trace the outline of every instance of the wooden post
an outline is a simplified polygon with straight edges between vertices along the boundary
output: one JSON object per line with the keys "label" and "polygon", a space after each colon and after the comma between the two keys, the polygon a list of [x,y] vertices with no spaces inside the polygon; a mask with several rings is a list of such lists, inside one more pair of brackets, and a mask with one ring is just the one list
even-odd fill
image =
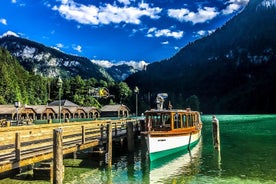
{"label": "wooden post", "polygon": [[136,138],[140,135],[139,126],[140,121],[136,120],[135,129],[135,138]]}
{"label": "wooden post", "polygon": [[145,120],[143,119],[144,120],[140,120],[140,131],[142,132],[146,131]]}
{"label": "wooden post", "polygon": [[77,151],[74,151],[73,154],[73,159],[77,159]]}
{"label": "wooden post", "polygon": [[112,184],[112,169],[110,168],[108,168],[106,173],[107,177],[107,181],[106,184]]}
{"label": "wooden post", "polygon": [[62,134],[62,129],[60,128],[58,128],[53,130],[53,184],[62,184],[63,180],[64,171],[63,160],[63,152],[62,139],[63,141]]}
{"label": "wooden post", "polygon": [[101,134],[100,139],[100,143],[98,144],[103,145],[103,139],[104,133],[104,129],[103,125],[101,125],[100,130],[100,136]]}
{"label": "wooden post", "polygon": [[118,134],[118,133],[117,130],[118,132],[117,127],[117,123],[115,123],[115,138]]}
{"label": "wooden post", "polygon": [[108,168],[111,168],[112,166],[112,123],[108,123],[107,125],[108,135],[108,145],[107,143],[108,147],[108,151],[107,155],[108,153],[107,158]]}
{"label": "wooden post", "polygon": [[20,162],[21,158],[21,146],[20,137],[20,133],[18,132],[16,133],[15,144],[15,155],[16,161]]}
{"label": "wooden post", "polygon": [[215,149],[220,149],[220,140],[219,125],[219,121],[216,117],[216,116],[213,115],[212,123],[213,137],[213,144]]}
{"label": "wooden post", "polygon": [[85,126],[81,126],[82,128],[82,144],[85,144]]}
{"label": "wooden post", "polygon": [[127,138],[128,150],[129,152],[133,152],[134,150],[134,143],[133,128],[133,122],[128,122],[127,125]]}

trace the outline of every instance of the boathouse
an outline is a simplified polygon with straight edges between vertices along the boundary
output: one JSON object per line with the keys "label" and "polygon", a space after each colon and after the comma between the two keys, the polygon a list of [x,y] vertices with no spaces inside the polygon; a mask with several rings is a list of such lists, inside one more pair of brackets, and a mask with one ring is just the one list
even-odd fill
{"label": "boathouse", "polygon": [[129,111],[130,111],[128,107],[126,105],[120,104],[116,104],[114,105],[106,105],[104,106],[100,109],[101,113],[101,117],[128,117],[129,115]]}
{"label": "boathouse", "polygon": [[[59,111],[59,101],[53,101],[53,102],[47,105],[22,105],[17,108],[13,105],[0,105],[0,119],[12,120],[16,120],[18,115],[18,119],[26,119],[39,120],[54,119],[58,119]],[[79,106],[70,101],[66,100],[62,100],[60,101],[61,115],[61,119],[70,118],[96,118],[100,117],[100,112],[97,108],[92,106],[90,107],[85,107]]]}

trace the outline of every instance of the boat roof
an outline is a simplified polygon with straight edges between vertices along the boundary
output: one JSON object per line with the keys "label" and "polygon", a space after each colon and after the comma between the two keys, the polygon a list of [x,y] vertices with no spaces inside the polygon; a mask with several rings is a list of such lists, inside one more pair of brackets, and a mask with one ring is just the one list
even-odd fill
{"label": "boat roof", "polygon": [[193,111],[189,108],[185,109],[154,109],[148,110],[144,113],[198,113],[198,111]]}

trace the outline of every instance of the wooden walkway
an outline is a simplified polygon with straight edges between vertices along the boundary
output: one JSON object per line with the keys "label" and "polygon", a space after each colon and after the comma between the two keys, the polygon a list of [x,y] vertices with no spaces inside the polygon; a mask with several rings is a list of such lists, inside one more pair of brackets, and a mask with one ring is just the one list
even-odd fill
{"label": "wooden walkway", "polygon": [[106,141],[107,137],[107,124],[112,123],[113,138],[127,136],[126,133],[127,123],[133,122],[135,128],[138,122],[135,120],[124,120],[100,120],[84,122],[69,123],[55,124],[39,125],[21,126],[0,128],[0,173],[2,173],[18,168],[53,158],[53,130],[61,127],[63,135],[63,155],[96,146],[100,145],[102,141]]}

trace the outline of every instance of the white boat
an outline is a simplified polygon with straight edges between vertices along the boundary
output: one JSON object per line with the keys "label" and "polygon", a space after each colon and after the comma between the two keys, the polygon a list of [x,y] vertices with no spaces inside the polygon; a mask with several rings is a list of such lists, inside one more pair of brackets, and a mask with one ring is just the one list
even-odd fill
{"label": "white boat", "polygon": [[201,137],[201,130],[202,124],[199,112],[193,111],[189,108],[184,110],[178,109],[173,109],[169,108],[167,109],[163,109],[163,103],[168,94],[163,93],[158,95],[156,100],[157,104],[157,109],[149,110],[145,112],[145,124],[147,125],[145,133],[143,132],[146,136],[145,138],[147,146],[150,159],[152,161],[166,156],[180,151],[189,149],[197,144]]}
{"label": "white boat", "polygon": [[[197,145],[190,150],[190,152],[182,152],[174,154],[171,155],[163,159],[156,160],[152,162],[151,163],[151,167],[150,171],[149,182],[150,184],[169,183],[178,183],[171,181],[177,176],[185,174],[190,175],[192,173],[196,175],[199,171],[200,169],[199,164],[200,166],[200,160],[202,152],[202,140],[200,140]],[[188,181],[190,177],[187,177]]]}

